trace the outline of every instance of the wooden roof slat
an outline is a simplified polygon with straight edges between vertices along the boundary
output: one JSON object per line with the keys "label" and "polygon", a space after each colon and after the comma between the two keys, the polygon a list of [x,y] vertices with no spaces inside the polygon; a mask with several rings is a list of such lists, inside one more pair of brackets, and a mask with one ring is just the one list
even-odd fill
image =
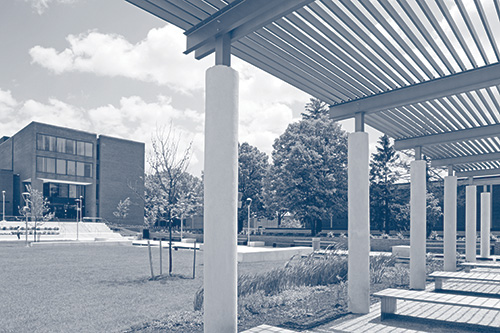
{"label": "wooden roof slat", "polygon": [[[390,51],[390,56],[385,51],[384,53],[388,55],[384,57],[384,61],[391,61],[397,64],[396,60],[401,62],[406,68],[406,70],[414,76],[418,83],[426,80],[416,65],[411,63],[389,40],[386,36],[382,34],[374,24],[368,20],[363,20],[364,14],[355,6],[350,1],[340,0],[340,3],[371,33],[386,48]],[[373,37],[368,35],[348,16],[335,3],[323,1],[324,4],[341,19],[341,20],[361,37],[363,41],[375,49],[381,50],[380,46],[374,41]],[[409,83],[413,83],[412,79]]]}
{"label": "wooden roof slat", "polygon": [[[376,43],[372,37],[367,34],[347,15],[333,2],[322,1],[322,3],[359,37],[359,39],[368,45],[378,53],[385,61],[389,63],[395,68],[399,68],[400,74],[405,76],[409,83],[413,83],[415,79],[421,82],[425,80],[417,68],[404,57],[400,56],[401,54],[383,34],[370,22],[360,20],[363,15],[359,9],[354,6],[346,7],[349,12],[362,23],[364,27],[378,39],[388,50],[392,55],[388,57],[386,52]],[[409,73],[413,74],[414,78],[408,77]],[[397,61],[406,67],[401,67]],[[393,56],[398,61],[393,60]],[[345,5],[342,0],[341,3]]]}
{"label": "wooden roof slat", "polygon": [[[376,86],[374,82],[365,77],[366,73],[362,73],[357,69],[351,66],[352,61],[342,53],[339,54],[330,50],[341,61],[336,64],[338,66],[355,80],[367,88],[362,89],[364,94],[369,95],[373,92],[377,92],[382,91],[380,87]],[[276,22],[276,24],[291,32],[295,37],[313,50],[319,51],[323,48],[318,47],[320,43],[301,32],[289,23],[282,19],[281,19]],[[311,33],[315,38],[324,41],[324,38],[308,27],[304,27],[307,33]],[[331,44],[330,46],[339,50],[337,47]],[[370,79],[374,78],[372,74]],[[361,90],[361,87],[357,88]]]}
{"label": "wooden roof slat", "polygon": [[487,125],[490,125],[494,123],[492,121],[484,111],[483,109],[474,96],[471,91],[468,92],[465,93],[465,94],[469,99],[473,105],[475,109],[479,112],[485,121]]}
{"label": "wooden roof slat", "polygon": [[436,0],[438,6],[450,27],[456,39],[457,39],[468,58],[474,69],[478,67],[477,63],[474,57],[469,49],[465,40],[461,34],[451,14],[443,0]]}
{"label": "wooden roof slat", "polygon": [[493,30],[488,20],[487,20],[483,5],[478,0],[474,0],[475,5],[478,12],[489,41],[491,46],[493,49],[497,62],[500,61],[500,54],[498,46],[496,41],[494,37],[493,36]]}
{"label": "wooden roof slat", "polygon": [[460,120],[460,122],[463,126],[463,128],[469,128],[477,126],[478,125],[474,124],[474,119],[468,114],[464,114],[461,109],[457,107],[457,103],[451,98],[449,97],[445,97],[440,99],[439,99],[442,104],[446,105],[446,106],[453,114],[456,118]]}
{"label": "wooden roof slat", "polygon": [[186,30],[190,28],[195,24],[195,18],[169,3],[157,0],[124,0],[142,9],[163,20],[170,22],[179,27]]}
{"label": "wooden roof slat", "polygon": [[[336,33],[349,40],[349,41],[356,49],[363,56],[376,64],[384,73],[401,86],[405,86],[410,82],[412,82],[412,78],[399,66],[393,61],[385,59],[382,57],[383,52],[378,52],[379,47],[374,42],[370,43],[375,45],[375,48],[370,44],[371,50],[359,41],[362,40],[365,42],[360,36],[357,38],[350,33],[338,22],[329,15],[325,10],[315,3],[312,3],[309,7],[314,13],[334,28]],[[364,35],[367,35],[363,32]]]}
{"label": "wooden roof slat", "polygon": [[309,52],[301,45],[295,45],[295,49],[283,40],[279,38],[279,35],[283,33],[279,28],[274,25],[268,28],[259,30],[257,33],[247,37],[248,38],[257,42],[259,38],[264,38],[270,42],[266,47],[273,49],[278,48],[286,52],[290,57],[294,56],[304,66],[312,68],[319,74],[326,77],[330,81],[332,86],[336,92],[334,95],[341,95],[343,99],[348,98],[354,98],[355,94],[352,90],[352,86],[347,87],[345,80],[341,75],[344,75],[340,70],[314,52]]}
{"label": "wooden roof slat", "polygon": [[[427,79],[431,79],[435,77],[434,76],[427,66],[423,63],[415,52],[406,43],[400,36],[392,27],[382,15],[373,5],[370,1],[360,1],[360,3],[377,21],[389,34],[396,42],[411,58],[414,62],[418,65],[419,69],[427,75]],[[345,5],[346,0],[343,0],[343,4]],[[401,55],[403,57],[405,56]]]}
{"label": "wooden roof slat", "polygon": [[[480,126],[482,122],[481,120],[475,112],[471,112],[465,108],[463,104],[459,99],[457,95],[453,95],[448,98],[448,99],[456,108],[458,110],[463,111],[460,113],[466,117],[471,125],[471,126],[468,127],[475,127]],[[462,112],[465,111],[467,112]]]}
{"label": "wooden roof slat", "polygon": [[[287,47],[276,38],[280,38],[283,40],[287,39],[288,35],[283,28],[279,24],[274,24],[264,29],[260,30],[258,33],[269,38],[268,39],[285,50],[292,51],[294,49],[305,55],[307,55],[320,65],[326,68],[339,78],[342,81],[338,84],[349,99],[365,92],[358,89],[358,87],[353,86],[351,77],[348,76],[345,71],[345,66],[339,66],[339,62],[331,62],[331,55],[324,50],[320,49],[315,50],[311,50],[311,46],[308,46],[301,41]],[[266,30],[276,36],[275,38],[266,34]]]}
{"label": "wooden roof slat", "polygon": [[[422,44],[418,38],[413,32],[411,28],[406,24],[402,18],[395,10],[393,6],[389,4],[388,0],[380,0],[380,3],[385,10],[386,10],[393,20],[397,23],[400,28],[406,35],[413,44],[423,56],[430,65],[439,76],[444,76],[445,74],[441,68],[434,59],[434,57],[428,52],[426,47]],[[430,77],[434,79],[434,74]]]}
{"label": "wooden roof slat", "polygon": [[[390,76],[385,73],[378,68],[373,65],[369,59],[365,57],[361,57],[357,50],[347,43],[340,38],[338,34],[333,32],[329,29],[323,28],[323,26],[319,24],[319,29],[322,33],[333,41],[337,44],[340,50],[344,52],[355,60],[359,64],[366,68],[366,74],[371,77],[371,81],[377,81],[386,87],[378,89],[383,90],[387,90],[387,86],[392,89],[399,87],[389,80]],[[317,21],[314,16],[309,13],[305,10],[298,10],[297,14],[301,16],[306,20],[313,23]]]}
{"label": "wooden roof slat", "polygon": [[445,65],[447,69],[450,74],[454,74],[455,72],[453,65],[449,62],[448,57],[445,56],[441,49],[437,44],[434,39],[427,30],[407,1],[408,0],[397,0],[398,3],[405,12],[415,26],[426,41],[432,48],[434,52],[438,55],[441,62]]}
{"label": "wooden roof slat", "polygon": [[[328,103],[333,103],[331,96],[328,92],[316,86],[288,68],[272,59],[269,59],[244,45],[239,41],[233,45],[232,52],[235,56],[242,58],[246,61],[258,67],[272,75],[277,77],[297,87],[305,92],[317,97]],[[270,61],[268,63],[264,60]]]}
{"label": "wooden roof slat", "polygon": [[447,35],[442,28],[436,17],[425,1],[416,1],[417,5],[419,6],[426,17],[434,29],[437,34],[438,34],[452,56],[459,66],[462,71],[464,71],[467,69],[461,58],[458,54],[455,47],[453,45]]}
{"label": "wooden roof slat", "polygon": [[476,119],[478,120],[479,126],[483,126],[488,124],[488,122],[483,117],[479,111],[472,104],[469,100],[469,98],[464,94],[458,94],[458,95],[453,96],[459,100],[459,101],[463,106],[462,110],[466,110]]}
{"label": "wooden roof slat", "polygon": [[485,51],[480,39],[475,28],[471,21],[471,19],[468,13],[463,4],[462,0],[455,0],[455,4],[456,4],[458,8],[460,13],[466,24],[467,28],[473,39],[475,44],[479,51],[483,61],[484,61],[484,64],[489,64],[488,58]]}
{"label": "wooden roof slat", "polygon": [[422,103],[417,103],[419,104],[412,104],[413,107],[419,110],[420,113],[427,119],[436,127],[439,129],[438,133],[449,131],[449,130],[441,120],[440,118],[436,117],[436,115],[430,112],[427,109]]}

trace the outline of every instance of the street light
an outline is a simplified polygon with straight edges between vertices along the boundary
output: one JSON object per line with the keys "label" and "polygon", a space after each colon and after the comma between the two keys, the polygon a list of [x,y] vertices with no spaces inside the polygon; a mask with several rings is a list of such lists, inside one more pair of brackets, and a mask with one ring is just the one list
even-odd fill
{"label": "street light", "polygon": [[3,217],[2,222],[6,222],[5,217],[5,195],[6,191],[4,190],[2,191],[3,201]]}
{"label": "street light", "polygon": [[251,198],[247,198],[248,206],[248,235],[247,246],[250,246],[250,212],[251,208],[252,200]]}
{"label": "street light", "polygon": [[23,200],[24,198],[25,205],[22,209],[25,216],[25,240],[27,248],[29,246],[28,239],[28,216],[30,212],[30,206],[29,208],[30,198],[30,193],[28,192],[23,192],[22,194]]}
{"label": "street light", "polygon": [[77,203],[77,226],[76,239],[78,242],[79,238],[79,222],[81,222],[82,213],[83,207],[83,200],[82,202],[83,197],[81,195],[80,198],[75,200]]}

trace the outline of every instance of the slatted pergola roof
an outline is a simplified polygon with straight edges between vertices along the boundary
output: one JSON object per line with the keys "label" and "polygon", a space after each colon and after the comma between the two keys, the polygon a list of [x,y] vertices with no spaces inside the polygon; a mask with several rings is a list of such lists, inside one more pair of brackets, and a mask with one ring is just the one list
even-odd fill
{"label": "slatted pergola roof", "polygon": [[216,39],[223,35],[230,36],[233,55],[330,104],[331,118],[340,120],[354,117],[356,113],[363,113],[365,122],[372,127],[394,138],[397,149],[409,149],[422,146],[422,152],[432,159],[432,166],[452,166],[460,177],[500,174],[500,0],[223,0],[126,0],[154,15],[183,29],[187,38],[187,53],[194,52],[196,58],[200,59],[214,52]]}

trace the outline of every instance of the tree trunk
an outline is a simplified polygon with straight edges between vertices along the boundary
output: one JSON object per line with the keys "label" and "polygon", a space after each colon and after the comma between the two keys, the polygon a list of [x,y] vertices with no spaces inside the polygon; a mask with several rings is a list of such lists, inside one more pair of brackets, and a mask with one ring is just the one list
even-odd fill
{"label": "tree trunk", "polygon": [[151,247],[150,241],[148,238],[148,247],[149,257],[150,267],[151,275],[151,279],[154,279],[153,264],[152,260]]}
{"label": "tree trunk", "polygon": [[169,224],[169,275],[172,275],[172,220],[170,217]]}

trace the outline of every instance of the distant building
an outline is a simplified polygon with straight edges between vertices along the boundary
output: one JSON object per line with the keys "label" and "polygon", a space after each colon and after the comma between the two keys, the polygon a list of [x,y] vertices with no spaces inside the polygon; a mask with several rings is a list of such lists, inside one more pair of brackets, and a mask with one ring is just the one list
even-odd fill
{"label": "distant building", "polygon": [[[77,201],[81,196],[83,204],[83,217],[100,217],[114,223],[143,224],[144,206],[142,201],[130,187],[134,187],[137,193],[144,193],[144,143],[120,139],[42,123],[32,122],[11,137],[0,137],[0,191],[6,191],[6,216],[19,215],[19,207],[23,205],[22,194],[29,183],[35,189],[43,192],[44,197],[48,198],[51,211],[55,212],[55,217],[60,220],[77,220]],[[128,196],[132,202],[128,216],[121,222],[113,214],[120,200],[124,200]]]}

